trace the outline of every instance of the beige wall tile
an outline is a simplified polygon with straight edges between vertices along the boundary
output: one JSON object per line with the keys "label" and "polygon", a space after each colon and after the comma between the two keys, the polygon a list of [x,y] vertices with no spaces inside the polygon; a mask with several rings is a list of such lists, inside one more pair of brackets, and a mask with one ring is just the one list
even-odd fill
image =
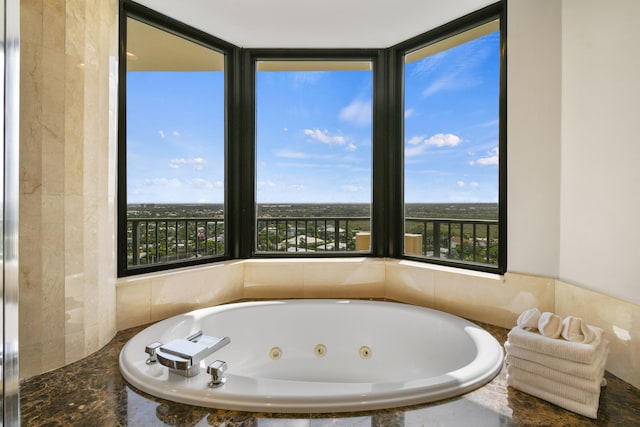
{"label": "beige wall tile", "polygon": [[151,279],[151,320],[156,321],[196,309],[224,303],[242,298],[243,291],[242,286],[242,265],[236,263],[220,263],[215,265],[160,275]]}
{"label": "beige wall tile", "polygon": [[42,21],[42,30],[44,37],[42,37],[42,43],[44,47],[57,50],[64,54],[65,42],[65,0],[46,0],[42,2],[42,14],[47,18]]}
{"label": "beige wall tile", "polygon": [[388,260],[386,263],[386,290],[385,297],[392,300],[421,306],[430,307],[434,307],[435,281],[435,274],[433,269],[423,263],[395,260]]}
{"label": "beige wall tile", "polygon": [[491,274],[468,272],[464,273],[445,271],[437,271],[435,277],[435,308],[464,317],[508,328],[514,325],[519,314],[526,309],[538,306],[551,307],[554,299],[553,281],[543,282],[535,280],[530,283],[523,278],[507,283],[506,278]]}
{"label": "beige wall tile", "polygon": [[65,335],[74,334],[84,330],[86,321],[85,310],[85,302],[83,297],[77,297],[65,296],[65,320],[64,329]]}
{"label": "beige wall tile", "polygon": [[385,265],[383,261],[355,258],[357,259],[331,260],[310,260],[304,263],[304,282],[303,297],[308,298],[383,298],[385,289]]}
{"label": "beige wall tile", "polygon": [[609,342],[610,348],[606,369],[615,375],[640,388],[640,306],[566,283],[558,280],[555,287],[556,297],[556,313],[563,317],[570,315],[580,317],[588,323],[604,329],[605,335]]}
{"label": "beige wall tile", "polygon": [[19,348],[19,364],[20,378],[27,378],[44,372],[42,365],[43,345],[42,341],[32,344],[24,343],[20,339]]}
{"label": "beige wall tile", "polygon": [[243,265],[242,261],[237,261],[174,271],[120,279],[116,287],[117,299],[116,307],[117,315],[117,329],[121,330],[159,320],[196,309],[239,300],[243,298]]}
{"label": "beige wall tile", "polygon": [[85,335],[84,342],[84,351],[76,354],[68,354],[66,355],[69,360],[79,360],[84,357],[99,350],[100,349],[99,340],[99,330],[101,329],[101,325],[94,323],[85,323],[84,331]]}
{"label": "beige wall tile", "polygon": [[548,277],[543,277],[517,273],[505,273],[504,278],[505,284],[513,289],[518,290],[516,299],[511,302],[511,306],[517,315],[528,309],[536,307],[542,312],[547,311],[553,312],[555,308],[555,294],[554,290],[555,284],[555,279]]}
{"label": "beige wall tile", "polygon": [[65,337],[65,365],[75,362],[77,359],[77,355],[84,354],[85,340],[85,333],[84,328],[76,332],[67,334]]}
{"label": "beige wall tile", "polygon": [[66,350],[65,336],[61,336],[59,337],[45,337],[43,340],[42,352],[40,356],[42,360],[42,372],[45,372],[64,366],[66,362],[65,358]]}
{"label": "beige wall tile", "polygon": [[[111,63],[117,51],[117,1],[51,0],[21,0],[21,82],[20,137],[21,141],[20,272],[20,340],[31,345],[31,351],[40,350],[38,355],[29,355],[22,376],[57,367],[83,357],[108,342],[116,332],[115,253],[114,227],[115,177],[115,112],[116,86]],[[95,65],[87,82],[83,64],[98,64],[100,60],[108,67],[100,73]],[[51,357],[51,351],[59,352],[60,357]]]}
{"label": "beige wall tile", "polygon": [[304,297],[304,263],[297,260],[252,260],[244,262],[244,298],[300,298]]}
{"label": "beige wall tile", "polygon": [[147,279],[141,280],[131,280],[130,283],[120,283],[116,289],[116,309],[117,313],[116,320],[116,326],[118,330],[121,330],[151,322],[151,280]]}
{"label": "beige wall tile", "polygon": [[[21,276],[22,283],[28,282],[32,282],[21,287],[19,298],[19,340],[20,346],[26,345],[42,344],[43,326],[42,293],[40,286],[40,279],[33,280],[31,275],[22,271]],[[24,270],[22,266],[20,270]]]}
{"label": "beige wall tile", "polygon": [[86,0],[66,0],[65,25],[65,51],[67,54],[79,57],[84,57],[85,47],[85,37],[86,25],[85,16]]}
{"label": "beige wall tile", "polygon": [[32,42],[41,44],[43,39],[43,4],[44,0],[21,0],[20,5],[20,30],[21,44],[25,42]]}

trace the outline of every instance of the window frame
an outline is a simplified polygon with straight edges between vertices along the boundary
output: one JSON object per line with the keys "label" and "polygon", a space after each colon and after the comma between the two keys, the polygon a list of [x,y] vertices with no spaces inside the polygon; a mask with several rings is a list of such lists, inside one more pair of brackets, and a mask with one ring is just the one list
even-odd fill
{"label": "window frame", "polygon": [[[249,170],[252,175],[244,181],[251,184],[251,191],[244,190],[246,211],[250,214],[245,217],[246,223],[251,223],[251,234],[245,258],[311,258],[364,257],[377,256],[373,248],[379,238],[380,233],[376,233],[376,229],[381,228],[382,222],[374,209],[377,192],[375,181],[375,172],[376,154],[383,140],[381,130],[385,121],[379,118],[384,117],[384,111],[380,109],[381,105],[380,97],[377,93],[384,67],[382,58],[383,51],[375,49],[251,49],[246,52],[244,66],[245,74],[243,82],[244,88],[249,94],[245,111],[249,112],[250,116],[245,117],[248,125],[244,127],[251,130],[247,132],[245,152],[250,152],[252,156]],[[257,231],[256,168],[257,133],[256,122],[257,118],[256,89],[257,63],[265,62],[288,61],[301,61],[370,62],[372,66],[372,143],[371,164],[372,176],[371,211],[371,231],[372,239],[369,251],[347,252],[340,251],[314,252],[257,252]]]}
{"label": "window frame", "polygon": [[395,113],[391,119],[397,122],[396,126],[399,131],[397,136],[401,147],[400,152],[402,159],[400,164],[396,165],[401,171],[399,191],[401,195],[399,216],[395,226],[404,230],[404,123],[404,77],[405,55],[428,45],[434,44],[470,30],[492,21],[499,20],[500,44],[499,94],[498,105],[499,110],[498,139],[498,152],[500,160],[498,166],[498,238],[499,242],[498,251],[498,266],[493,266],[439,258],[430,258],[414,256],[404,253],[403,241],[398,242],[399,247],[394,247],[399,258],[422,262],[493,273],[505,274],[507,265],[507,103],[507,59],[506,55],[507,37],[507,23],[506,2],[501,1],[485,7],[420,35],[398,44],[391,48],[395,57],[395,69],[398,76],[395,88],[399,93],[395,100]]}
{"label": "window frame", "polygon": [[235,240],[232,230],[230,237],[227,228],[233,229],[233,224],[228,224],[228,219],[235,217],[229,214],[230,195],[233,190],[228,178],[230,168],[229,157],[230,139],[234,137],[233,124],[235,118],[231,104],[234,81],[232,76],[234,71],[234,60],[237,48],[231,44],[129,0],[121,0],[119,7],[118,93],[117,166],[117,276],[121,277],[227,260],[232,258],[233,252],[225,242],[225,252],[219,256],[213,256],[202,259],[190,259],[168,263],[128,268],[127,251],[127,123],[126,117],[127,111],[127,19],[134,19],[140,22],[214,51],[225,56],[224,82],[225,96],[225,125],[224,150],[225,154],[224,207],[225,239]]}
{"label": "window frame", "polygon": [[[120,19],[118,112],[117,253],[118,277],[122,277],[234,259],[267,258],[304,258],[371,257],[405,259],[472,270],[503,274],[507,265],[507,230],[506,51],[506,1],[502,0],[391,47],[378,49],[244,49],[200,31],[129,0],[120,0]],[[224,256],[175,262],[127,269],[126,219],[127,211],[126,173],[126,20],[130,17],[217,51],[225,55],[225,227],[225,252]],[[257,218],[256,191],[256,62],[275,60],[368,61],[372,62],[373,82],[371,233],[371,246],[369,252],[291,253],[256,253],[256,222]],[[464,263],[453,260],[413,257],[404,253],[404,86],[404,54],[496,19],[500,19],[499,159],[499,250],[497,267]]]}

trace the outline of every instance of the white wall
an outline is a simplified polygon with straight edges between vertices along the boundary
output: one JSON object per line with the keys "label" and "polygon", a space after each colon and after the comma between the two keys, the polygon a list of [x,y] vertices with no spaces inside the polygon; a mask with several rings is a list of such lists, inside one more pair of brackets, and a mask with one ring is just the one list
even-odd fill
{"label": "white wall", "polygon": [[510,0],[508,4],[507,75],[508,106],[507,110],[508,166],[508,271],[554,277],[558,276],[559,255],[560,175],[561,86],[561,4],[558,0]]}
{"label": "white wall", "polygon": [[640,118],[640,55],[638,45],[640,38],[640,0],[563,0],[562,5],[562,121],[560,254],[559,277],[563,280],[635,303],[640,303],[640,280],[637,267],[640,263],[640,165],[640,143],[638,125]]}

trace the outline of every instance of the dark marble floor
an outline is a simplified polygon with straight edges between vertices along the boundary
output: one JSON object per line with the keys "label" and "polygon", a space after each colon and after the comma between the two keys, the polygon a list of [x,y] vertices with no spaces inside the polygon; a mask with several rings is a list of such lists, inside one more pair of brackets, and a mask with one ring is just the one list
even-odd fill
{"label": "dark marble floor", "polygon": [[[21,425],[26,426],[220,426],[230,427],[241,426],[263,427],[280,426],[289,427],[364,426],[549,426],[640,426],[640,390],[607,373],[608,386],[602,389],[598,419],[592,420],[570,412],[506,386],[504,369],[489,384],[465,395],[434,403],[394,409],[342,414],[289,414],[251,413],[203,408],[171,402],[148,395],[127,384],[119,373],[118,354],[125,342],[142,328],[123,330],[101,351],[71,365],[23,381],[21,385]],[[507,330],[483,324],[501,342],[505,342]]]}

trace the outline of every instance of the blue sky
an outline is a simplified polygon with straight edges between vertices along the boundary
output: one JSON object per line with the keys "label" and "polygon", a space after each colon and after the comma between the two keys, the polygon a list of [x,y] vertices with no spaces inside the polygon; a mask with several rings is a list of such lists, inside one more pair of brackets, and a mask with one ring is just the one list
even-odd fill
{"label": "blue sky", "polygon": [[405,202],[498,202],[498,126],[499,64],[499,33],[496,32],[406,65],[405,72]]}
{"label": "blue sky", "polygon": [[326,71],[298,72],[259,72],[257,78],[257,197],[258,203],[287,202],[320,203],[343,202],[370,202],[371,198],[372,71]]}
{"label": "blue sky", "polygon": [[132,72],[127,74],[127,191],[128,203],[222,203],[224,199],[224,85],[223,74],[219,72]]}
{"label": "blue sky", "polygon": [[[257,203],[292,203],[371,202],[371,131],[372,73],[368,71],[257,72]],[[498,197],[497,150],[498,142],[498,106],[499,34],[495,33],[407,65],[405,71],[405,201],[410,202],[496,202]],[[223,201],[224,166],[223,157],[224,135],[223,75],[218,72],[132,72],[127,75],[127,119],[128,203],[219,203]]]}

